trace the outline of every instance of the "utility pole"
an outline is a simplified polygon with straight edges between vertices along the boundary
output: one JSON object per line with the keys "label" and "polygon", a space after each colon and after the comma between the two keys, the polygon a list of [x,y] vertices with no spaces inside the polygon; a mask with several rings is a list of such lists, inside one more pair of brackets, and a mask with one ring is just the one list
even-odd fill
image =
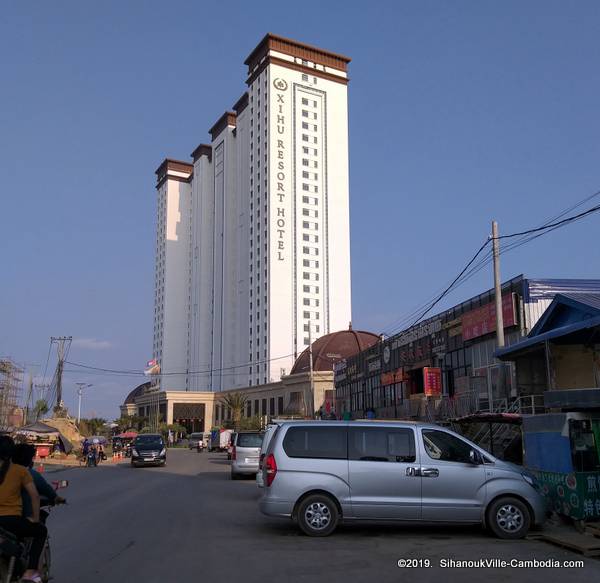
{"label": "utility pole", "polygon": [[[493,265],[494,273],[495,304],[496,318],[496,329],[497,345],[498,349],[504,348],[505,344],[502,301],[501,284],[499,254],[500,256],[498,230],[498,223],[492,220]],[[498,370],[498,394],[503,397],[509,397],[506,395],[504,363],[500,363]],[[493,411],[493,395],[490,395],[490,411]],[[493,388],[490,385],[490,394]]]}
{"label": "utility pole", "polygon": [[91,384],[80,382],[76,382],[78,383],[74,383],[78,386],[77,392],[78,396],[78,410],[77,423],[78,427],[80,425],[81,415],[81,406],[83,390],[84,388],[88,388],[94,386]]}
{"label": "utility pole", "polygon": [[498,223],[492,220],[493,263],[494,269],[495,306],[496,308],[496,327],[498,348],[503,348],[505,345],[502,304],[499,254]]}
{"label": "utility pole", "polygon": [[309,321],[309,328],[308,332],[309,344],[309,364],[310,386],[310,394],[309,398],[310,412],[310,417],[313,418],[314,416],[314,406],[315,402],[314,395],[314,386],[313,363],[312,340],[312,323],[313,322]]}
{"label": "utility pole", "polygon": [[28,383],[27,396],[25,401],[24,416],[24,424],[27,425],[29,421],[30,409],[30,401],[32,397],[33,389],[33,377],[31,371],[28,376]]}
{"label": "utility pole", "polygon": [[[55,413],[61,412],[64,408],[62,396],[62,378],[64,367],[65,354],[69,347],[72,340],[72,336],[64,337],[51,337],[51,343],[57,342],[57,346],[58,360],[56,372],[57,385],[56,386],[56,404],[54,410]],[[65,345],[67,345],[67,349],[65,351]]]}

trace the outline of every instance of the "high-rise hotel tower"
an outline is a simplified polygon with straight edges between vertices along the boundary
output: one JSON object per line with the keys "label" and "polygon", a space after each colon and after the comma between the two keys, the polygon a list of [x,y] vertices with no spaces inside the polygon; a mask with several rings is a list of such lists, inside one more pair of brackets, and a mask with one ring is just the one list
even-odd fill
{"label": "high-rise hotel tower", "polygon": [[217,390],[267,383],[289,373],[295,357],[320,335],[346,328],[351,318],[347,96],[349,58],[268,33],[244,62],[248,66],[247,91],[210,129],[211,143],[199,145],[192,154],[193,163],[166,159],[157,170],[158,212],[155,283],[154,356],[162,367],[161,388],[177,390]]}

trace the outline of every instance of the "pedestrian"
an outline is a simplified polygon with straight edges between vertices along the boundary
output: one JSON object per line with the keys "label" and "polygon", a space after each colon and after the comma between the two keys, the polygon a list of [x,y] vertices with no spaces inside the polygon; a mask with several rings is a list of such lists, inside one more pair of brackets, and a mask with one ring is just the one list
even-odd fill
{"label": "pedestrian", "polygon": [[169,430],[168,435],[168,439],[169,447],[173,447],[174,443],[174,432],[171,430]]}
{"label": "pedestrian", "polygon": [[104,447],[102,443],[98,443],[97,448],[97,454],[98,460],[97,458],[97,463],[99,463],[105,459]]}

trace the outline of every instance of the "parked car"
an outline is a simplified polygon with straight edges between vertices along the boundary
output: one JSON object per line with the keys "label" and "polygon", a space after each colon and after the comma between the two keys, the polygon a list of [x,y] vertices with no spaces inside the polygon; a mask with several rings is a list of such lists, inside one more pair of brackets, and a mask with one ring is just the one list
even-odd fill
{"label": "parked car", "polygon": [[188,440],[188,446],[190,450],[193,449],[198,449],[198,444],[203,441],[203,433],[191,433]]}
{"label": "parked car", "polygon": [[333,532],[340,520],[402,521],[416,523],[482,523],[499,538],[514,539],[524,537],[532,524],[543,523],[546,513],[546,505],[532,477],[521,467],[502,461],[450,430],[434,425],[405,422],[360,421],[356,422],[313,421],[284,423],[275,430],[263,464],[264,489],[259,504],[261,512],[269,516],[292,517],[306,535],[325,536]]}
{"label": "parked car", "polygon": [[166,446],[160,434],[139,434],[132,443],[131,454],[131,466],[134,467],[145,465],[153,465],[166,466]]}
{"label": "parked car", "polygon": [[262,444],[264,433],[256,431],[242,431],[234,435],[236,436],[233,444],[231,458],[231,478],[236,479],[243,475],[252,475],[257,473],[259,468],[259,463],[260,449]]}
{"label": "parked car", "polygon": [[262,467],[266,454],[267,450],[275,431],[279,426],[279,422],[275,422],[268,425],[265,430],[260,451],[259,458],[259,466],[258,471],[256,475],[256,479],[257,485],[260,488],[264,487],[264,481],[263,476]]}

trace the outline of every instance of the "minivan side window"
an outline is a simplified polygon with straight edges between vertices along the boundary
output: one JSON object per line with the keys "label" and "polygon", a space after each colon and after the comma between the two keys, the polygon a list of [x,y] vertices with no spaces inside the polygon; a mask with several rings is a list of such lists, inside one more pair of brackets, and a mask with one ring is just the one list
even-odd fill
{"label": "minivan side window", "polygon": [[295,458],[345,459],[347,459],[347,431],[346,427],[292,427],[288,429],[283,441],[283,447],[288,457]]}
{"label": "minivan side window", "polygon": [[468,443],[448,433],[442,431],[423,429],[422,433],[425,451],[430,458],[435,460],[466,463],[470,463],[470,452],[472,448]]}
{"label": "minivan side window", "polygon": [[416,459],[414,431],[409,428],[361,427],[351,427],[349,431],[349,460],[366,461],[395,462],[413,463]]}

